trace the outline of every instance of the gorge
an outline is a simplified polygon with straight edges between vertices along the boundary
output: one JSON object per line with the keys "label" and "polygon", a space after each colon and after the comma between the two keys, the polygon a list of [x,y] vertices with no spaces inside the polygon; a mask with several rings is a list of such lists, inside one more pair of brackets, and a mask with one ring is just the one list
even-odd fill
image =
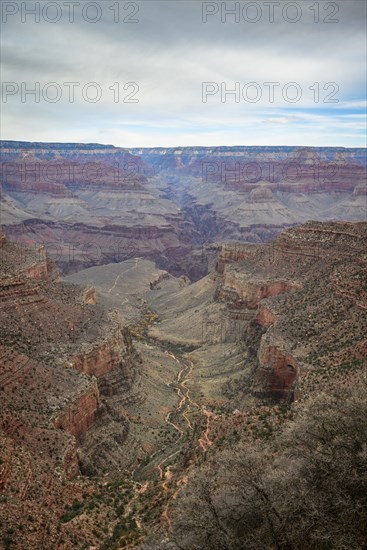
{"label": "gorge", "polygon": [[[220,466],[231,462],[226,453],[256,458],[255,467],[271,460],[270,477],[290,463],[290,479],[300,463],[282,454],[289,431],[299,429],[310,410],[323,410],[323,396],[343,395],[351,423],[366,373],[367,295],[366,276],[367,208],[365,150],[336,148],[250,147],[122,149],[104,145],[2,142],[2,166],[0,260],[0,542],[7,548],[126,548],[208,548],[196,532],[195,503],[199,503],[208,521],[201,531],[212,538],[211,548],[240,548],[230,517],[219,517],[226,536],[218,539],[214,524],[216,505],[225,510],[219,494],[206,493],[204,480],[217,472],[224,487],[229,483]],[[301,548],[295,534],[282,523],[282,498],[276,498],[278,484],[262,485],[274,499],[264,518],[274,513],[273,528],[261,532],[262,514],[254,521],[267,547]],[[363,547],[363,513],[359,511],[358,524],[343,527],[352,548]],[[304,548],[319,547],[319,524],[310,526]],[[352,454],[362,461],[365,442],[362,437]],[[256,548],[257,533],[251,531],[245,547]],[[297,515],[291,507],[295,523],[294,533],[299,531]],[[257,495],[246,488],[256,506]],[[229,490],[228,504],[237,504]],[[336,426],[325,420],[330,434]],[[238,475],[236,466],[225,475]]]}

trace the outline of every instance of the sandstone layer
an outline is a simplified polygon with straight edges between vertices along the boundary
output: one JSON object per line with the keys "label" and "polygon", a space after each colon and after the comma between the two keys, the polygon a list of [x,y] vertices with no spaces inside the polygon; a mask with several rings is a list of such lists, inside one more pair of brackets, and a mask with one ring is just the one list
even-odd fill
{"label": "sandstone layer", "polygon": [[2,146],[1,173],[1,224],[6,235],[26,245],[43,245],[57,263],[63,274],[71,274],[89,267],[139,257],[150,259],[174,275],[188,275],[191,280],[197,280],[208,273],[209,269],[196,254],[198,247],[229,240],[258,243],[272,240],[285,228],[313,220],[333,220],[358,221],[367,219],[367,202],[365,149],[274,147],[229,147],[137,148],[128,150],[107,145],[11,142],[3,141]]}
{"label": "sandstone layer", "polygon": [[[245,331],[245,339],[252,348],[256,361],[256,373],[252,380],[252,388],[255,396],[289,400],[312,395],[312,391],[322,383],[324,388],[348,383],[349,376],[366,366],[367,344],[365,337],[367,325],[366,251],[367,225],[337,222],[326,224],[310,222],[300,227],[289,229],[270,245],[261,247],[253,247],[253,253],[237,263],[230,260],[218,262],[222,276],[222,286],[218,295],[226,298],[231,290],[232,301],[236,296],[242,297],[244,307],[256,307],[256,314]],[[224,249],[221,257],[227,257]]]}

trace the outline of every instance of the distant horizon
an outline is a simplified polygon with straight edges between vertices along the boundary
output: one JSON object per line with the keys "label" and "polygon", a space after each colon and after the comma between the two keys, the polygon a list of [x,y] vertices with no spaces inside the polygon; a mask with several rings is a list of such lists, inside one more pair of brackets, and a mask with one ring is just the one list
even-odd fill
{"label": "distant horizon", "polygon": [[367,149],[367,144],[363,146],[327,145],[291,145],[287,144],[279,145],[268,144],[264,145],[251,144],[251,145],[242,144],[228,145],[224,144],[208,145],[169,145],[142,146],[138,145],[132,146],[123,146],[110,143],[106,143],[94,141],[51,141],[35,140],[13,139],[5,139],[1,138],[0,143],[6,142],[11,143],[49,144],[50,145],[66,145],[70,144],[91,145],[97,145],[105,147],[111,147],[125,149],[171,149],[194,148],[202,149],[209,148],[256,148],[260,147],[285,148],[325,149],[331,148],[340,149]]}

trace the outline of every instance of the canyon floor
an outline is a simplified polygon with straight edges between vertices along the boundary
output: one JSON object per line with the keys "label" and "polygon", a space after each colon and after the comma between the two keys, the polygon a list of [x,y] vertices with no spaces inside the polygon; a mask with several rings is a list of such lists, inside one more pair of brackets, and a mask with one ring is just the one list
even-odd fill
{"label": "canyon floor", "polygon": [[[226,312],[226,305],[213,302],[217,284],[215,273],[192,284],[183,277],[178,279],[155,267],[154,263],[140,258],[117,264],[90,268],[65,279],[69,281],[96,288],[98,298],[103,305],[116,307],[129,324],[136,348],[142,359],[138,385],[140,397],[133,396],[126,408],[130,429],[126,445],[131,457],[126,468],[132,468],[136,482],[135,491],[136,523],[141,536],[148,533],[152,516],[157,517],[165,529],[170,523],[168,499],[175,499],[185,480],[185,470],[190,464],[202,459],[212,444],[211,437],[212,421],[238,413],[242,400],[230,400],[222,392],[224,384],[236,384],[236,379],[246,373],[246,347],[241,341],[241,329],[244,321],[232,321],[232,325],[223,323]],[[112,470],[112,477],[116,477],[116,471]]]}

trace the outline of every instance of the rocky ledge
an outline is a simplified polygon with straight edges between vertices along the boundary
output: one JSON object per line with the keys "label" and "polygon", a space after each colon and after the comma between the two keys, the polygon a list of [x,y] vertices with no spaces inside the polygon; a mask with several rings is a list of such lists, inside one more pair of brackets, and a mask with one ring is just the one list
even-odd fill
{"label": "rocky ledge", "polygon": [[367,351],[367,288],[365,282],[367,259],[365,244],[367,240],[367,223],[334,222],[330,223],[309,222],[302,226],[286,230],[270,245],[245,245],[229,243],[222,246],[217,265],[218,285],[215,298],[226,303],[229,308],[238,312],[242,310],[247,313],[247,324],[244,329],[245,340],[256,368],[249,383],[254,395],[260,398],[291,401],[310,394],[321,382],[325,388],[334,384],[347,384],[350,376],[365,363]]}
{"label": "rocky ledge", "polygon": [[[2,394],[2,415],[12,415],[15,410],[26,421],[35,409],[45,425],[67,432],[74,440],[74,452],[60,450],[60,455],[76,456],[76,447],[81,446],[88,430],[92,429],[96,421],[103,422],[104,408],[101,401],[118,392],[128,391],[132,385],[140,359],[133,346],[129,330],[125,327],[117,311],[107,312],[96,303],[94,288],[81,288],[56,281],[54,264],[49,264],[43,250],[33,251],[7,242],[1,234],[0,291],[0,309],[2,321],[0,329],[0,350],[2,357],[0,375],[0,387]],[[79,472],[79,466],[68,459],[65,475]],[[68,449],[70,444],[67,438]]]}

